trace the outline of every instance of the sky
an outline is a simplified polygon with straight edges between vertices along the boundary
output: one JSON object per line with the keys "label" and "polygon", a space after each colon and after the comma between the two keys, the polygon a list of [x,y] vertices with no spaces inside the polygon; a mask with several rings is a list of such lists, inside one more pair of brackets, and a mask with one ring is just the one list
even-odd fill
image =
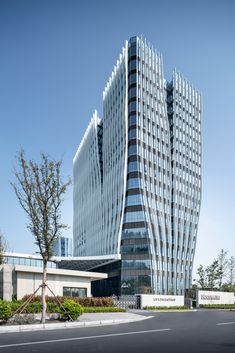
{"label": "sky", "polygon": [[[0,192],[0,228],[7,239],[10,251],[29,253],[37,251],[33,238],[26,227],[27,219],[17,200],[10,183],[14,178],[14,167],[16,163],[16,153],[20,148],[24,148],[27,158],[38,160],[42,151],[57,159],[63,158],[63,176],[72,176],[72,160],[95,108],[102,117],[102,92],[125,42],[132,36],[142,34],[163,56],[165,76],[170,81],[174,67],[181,72],[203,94],[203,123],[202,127],[203,139],[203,193],[194,270],[201,264],[206,265],[210,264],[222,248],[229,251],[230,256],[235,256],[235,165],[234,161],[235,141],[235,115],[234,111],[235,93],[235,2],[231,0],[174,0],[162,1],[154,0],[136,1],[88,0],[84,1],[62,0],[0,0]],[[66,195],[62,210],[62,220],[69,225],[69,229],[63,235],[72,236],[73,200],[72,186]]]}

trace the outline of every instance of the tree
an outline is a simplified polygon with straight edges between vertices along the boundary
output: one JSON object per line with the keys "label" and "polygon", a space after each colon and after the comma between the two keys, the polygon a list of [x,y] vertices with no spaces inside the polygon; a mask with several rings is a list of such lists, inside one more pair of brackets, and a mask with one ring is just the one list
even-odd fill
{"label": "tree", "polygon": [[197,270],[197,274],[199,277],[198,281],[197,279],[196,281],[202,289],[206,288],[207,286],[207,281],[206,272],[203,266],[201,264]]}
{"label": "tree", "polygon": [[228,283],[224,283],[221,288],[221,291],[230,292],[235,292],[235,285],[232,285]]}
{"label": "tree", "polygon": [[221,278],[221,275],[222,271],[220,266],[218,260],[214,260],[212,264],[207,267],[205,271],[206,273],[208,284],[208,286],[210,289],[214,289],[216,286],[216,281]]}
{"label": "tree", "polygon": [[1,266],[4,262],[4,254],[6,250],[7,246],[5,238],[2,232],[0,230],[0,264]]}
{"label": "tree", "polygon": [[43,263],[42,288],[42,313],[41,322],[44,323],[46,316],[46,298],[47,264],[53,254],[53,246],[57,238],[61,235],[61,231],[68,227],[61,222],[61,205],[63,201],[63,196],[71,182],[70,178],[63,183],[61,172],[62,160],[57,161],[53,160],[47,155],[43,153],[41,155],[41,162],[39,163],[32,160],[26,161],[23,149],[17,153],[18,170],[15,169],[14,173],[16,181],[11,183],[20,204],[26,213],[28,218],[28,222],[27,227],[33,235],[39,248]]}
{"label": "tree", "polygon": [[227,257],[228,251],[226,251],[222,249],[219,254],[217,258],[218,263],[220,268],[219,285],[219,288],[221,288],[223,283],[223,279],[226,277],[228,268],[228,259]]}
{"label": "tree", "polygon": [[227,270],[228,268],[227,274],[228,282],[231,286],[235,285],[235,257],[233,256],[231,256],[228,261]]}

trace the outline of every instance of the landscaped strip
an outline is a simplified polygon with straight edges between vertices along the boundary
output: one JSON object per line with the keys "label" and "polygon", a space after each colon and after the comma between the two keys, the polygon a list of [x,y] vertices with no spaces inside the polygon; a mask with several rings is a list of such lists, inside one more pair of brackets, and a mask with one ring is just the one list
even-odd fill
{"label": "landscaped strip", "polygon": [[173,311],[188,310],[192,310],[189,307],[185,306],[177,306],[173,307],[163,306],[147,306],[142,309],[147,310],[148,310],[167,311],[165,310]]}
{"label": "landscaped strip", "polygon": [[97,313],[114,312],[126,312],[126,309],[115,307],[84,307],[84,313]]}
{"label": "landscaped strip", "polygon": [[199,306],[201,307],[199,308],[215,309],[235,309],[235,304],[204,304]]}
{"label": "landscaped strip", "polygon": [[[112,298],[81,298],[59,297],[47,297],[47,313],[51,320],[75,320],[84,313],[106,313],[125,312],[126,310],[122,308],[115,307]],[[27,304],[28,295],[21,300],[14,300],[11,302],[5,301],[0,299],[0,324],[5,324],[9,321],[16,324],[31,324],[37,320],[36,316],[41,313],[42,309],[41,296],[33,297],[31,302]]]}

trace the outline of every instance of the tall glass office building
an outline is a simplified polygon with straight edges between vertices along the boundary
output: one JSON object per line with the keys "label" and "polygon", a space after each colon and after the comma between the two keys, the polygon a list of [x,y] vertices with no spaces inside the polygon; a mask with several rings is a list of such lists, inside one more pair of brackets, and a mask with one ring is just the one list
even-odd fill
{"label": "tall glass office building", "polygon": [[195,251],[201,199],[201,113],[202,107],[201,94],[175,70],[171,82],[167,82],[164,77],[162,56],[142,38],[132,37],[125,45],[103,93],[103,119],[95,112],[74,158],[74,255],[79,256],[117,254],[121,254],[121,294],[147,293],[166,294],[180,294],[191,285],[193,260]]}

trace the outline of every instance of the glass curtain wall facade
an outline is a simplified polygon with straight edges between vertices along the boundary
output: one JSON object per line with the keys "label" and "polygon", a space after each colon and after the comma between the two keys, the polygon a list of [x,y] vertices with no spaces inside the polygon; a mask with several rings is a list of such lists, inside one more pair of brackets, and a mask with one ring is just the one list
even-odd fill
{"label": "glass curtain wall facade", "polygon": [[[164,78],[162,56],[141,38],[133,37],[125,45],[103,93],[103,119],[98,121],[95,129],[93,119],[74,159],[74,239],[75,255],[90,255],[121,254],[121,294],[149,293],[170,294],[180,294],[191,285],[192,266],[195,250],[201,194],[201,143],[200,132],[201,110],[201,95],[179,74],[174,71],[172,81],[168,84]],[[90,177],[95,185],[94,189],[85,187]],[[89,150],[93,150],[93,154],[89,155],[84,146]],[[91,175],[87,175],[89,165]]]}
{"label": "glass curtain wall facade", "polygon": [[53,247],[53,256],[66,257],[71,257],[72,255],[72,239],[68,237],[60,236],[55,242],[54,246]]}

